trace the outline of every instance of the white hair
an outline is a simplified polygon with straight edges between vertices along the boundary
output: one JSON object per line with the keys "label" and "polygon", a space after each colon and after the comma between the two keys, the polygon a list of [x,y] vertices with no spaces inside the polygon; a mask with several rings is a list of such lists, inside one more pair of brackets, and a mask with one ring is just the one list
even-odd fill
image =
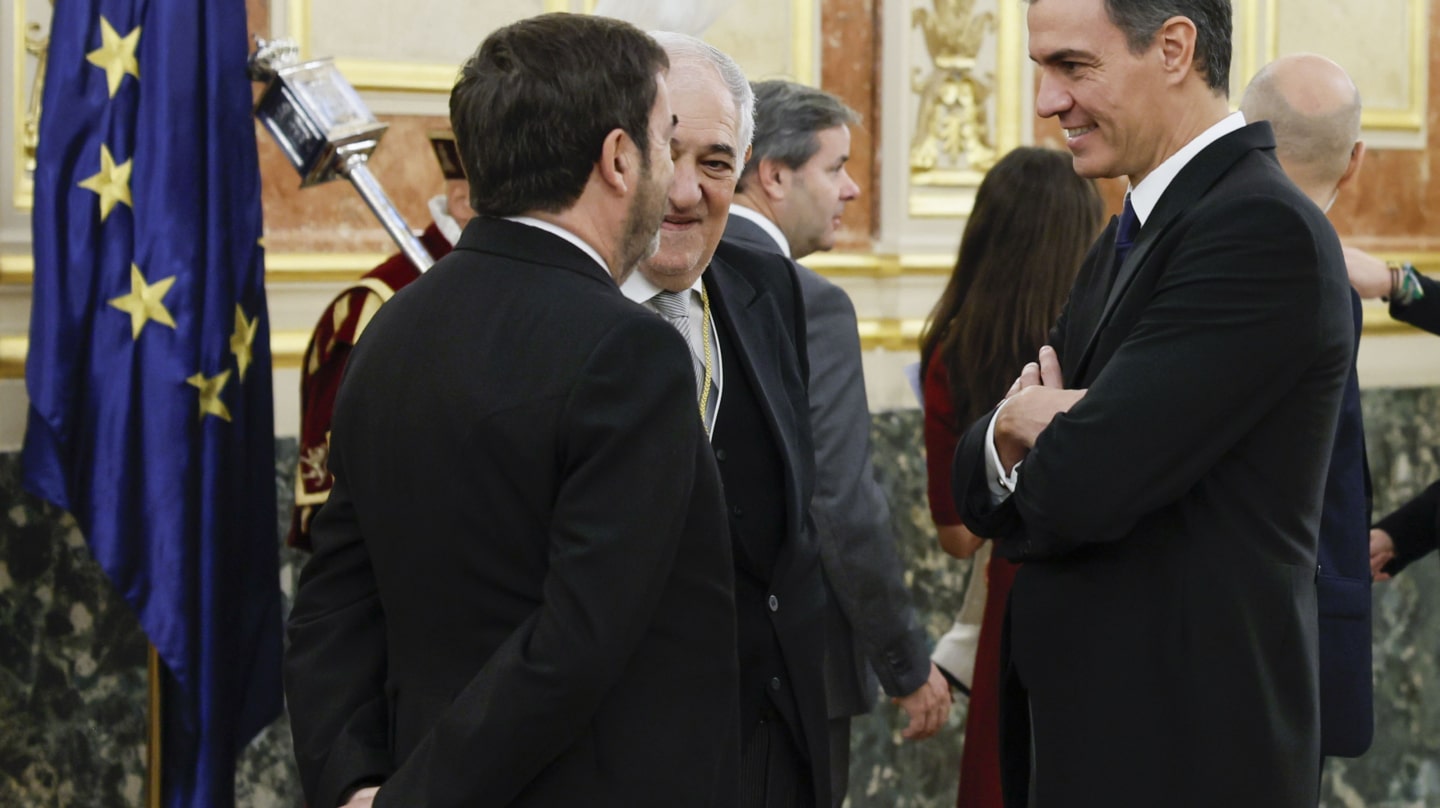
{"label": "white hair", "polygon": [[739,118],[736,176],[743,170],[744,156],[751,144],[754,131],[754,95],[749,81],[740,67],[730,56],[700,39],[684,34],[665,31],[653,31],[649,34],[668,54],[672,62],[690,60],[708,63],[714,67],[734,100]]}

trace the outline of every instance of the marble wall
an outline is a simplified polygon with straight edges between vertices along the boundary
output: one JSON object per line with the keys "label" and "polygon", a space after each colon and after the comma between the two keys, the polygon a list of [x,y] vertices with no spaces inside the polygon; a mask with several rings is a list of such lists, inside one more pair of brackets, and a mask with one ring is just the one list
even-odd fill
{"label": "marble wall", "polygon": [[[146,693],[145,642],[133,618],[99,572],[71,519],[19,490],[18,455],[0,453],[0,804],[19,806],[137,806],[143,804]],[[1421,808],[1440,805],[1440,566],[1433,556],[1415,564],[1395,580],[1375,587],[1376,744],[1358,760],[1331,760],[1326,770],[1322,805],[1331,808]],[[935,544],[926,506],[920,415],[915,409],[877,413],[872,424],[878,475],[889,498],[914,598],[933,636],[946,631],[958,606],[970,565],[946,557]],[[962,697],[946,730],[921,744],[901,741],[904,716],[886,702],[854,724],[851,808],[924,808],[954,804],[965,704]],[[1440,475],[1440,389],[1367,391],[1363,394],[1378,513],[1385,513]],[[283,717],[252,743],[240,763],[237,804],[257,808],[302,806]],[[296,445],[287,438],[277,445],[276,495],[286,510]],[[282,594],[291,597],[301,557],[282,549]]]}

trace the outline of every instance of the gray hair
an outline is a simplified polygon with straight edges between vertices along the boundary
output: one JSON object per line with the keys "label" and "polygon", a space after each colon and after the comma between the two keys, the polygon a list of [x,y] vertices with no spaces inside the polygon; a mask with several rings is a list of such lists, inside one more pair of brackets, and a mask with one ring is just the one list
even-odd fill
{"label": "gray hair", "polygon": [[743,71],[731,57],[700,39],[684,34],[660,31],[650,32],[650,36],[666,51],[670,58],[672,67],[683,61],[694,61],[711,64],[734,100],[739,120],[739,130],[737,134],[737,169],[743,170],[745,153],[751,144],[755,128],[754,95],[749,82]]}
{"label": "gray hair", "polygon": [[743,189],[749,180],[756,175],[760,162],[765,159],[774,160],[792,169],[799,169],[819,150],[818,133],[834,127],[859,123],[861,117],[834,95],[799,83],[782,80],[768,80],[752,84],[755,97],[756,127],[751,160],[742,174],[739,187]]}
{"label": "gray hair", "polygon": [[[1150,46],[1163,23],[1175,15],[1189,18],[1196,28],[1195,64],[1212,90],[1228,97],[1231,55],[1232,9],[1230,0],[1104,0],[1109,21],[1123,32],[1132,53],[1139,54]],[[1040,0],[1026,0],[1030,5]]]}

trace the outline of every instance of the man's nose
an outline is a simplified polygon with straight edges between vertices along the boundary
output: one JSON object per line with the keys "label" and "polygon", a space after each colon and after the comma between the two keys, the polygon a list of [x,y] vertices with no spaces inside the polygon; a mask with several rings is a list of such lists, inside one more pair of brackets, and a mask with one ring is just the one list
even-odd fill
{"label": "man's nose", "polygon": [[1061,113],[1068,109],[1072,103],[1071,97],[1060,81],[1050,75],[1050,71],[1042,69],[1036,97],[1035,110],[1037,115],[1043,118],[1049,118]]}
{"label": "man's nose", "polygon": [[674,164],[674,172],[669,190],[668,199],[673,210],[688,210],[700,202],[702,194],[697,167],[694,161],[688,160],[676,160]]}

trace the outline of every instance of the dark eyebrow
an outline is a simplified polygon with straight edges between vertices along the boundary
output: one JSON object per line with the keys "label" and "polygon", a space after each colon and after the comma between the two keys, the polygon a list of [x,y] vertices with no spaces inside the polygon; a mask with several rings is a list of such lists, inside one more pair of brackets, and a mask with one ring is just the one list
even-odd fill
{"label": "dark eyebrow", "polygon": [[1093,54],[1086,51],[1075,49],[1061,49],[1050,53],[1039,59],[1031,55],[1030,60],[1038,64],[1054,64],[1069,61],[1093,61]]}
{"label": "dark eyebrow", "polygon": [[723,143],[712,143],[707,150],[707,154],[721,153],[732,158],[737,155],[736,149],[731,145]]}

